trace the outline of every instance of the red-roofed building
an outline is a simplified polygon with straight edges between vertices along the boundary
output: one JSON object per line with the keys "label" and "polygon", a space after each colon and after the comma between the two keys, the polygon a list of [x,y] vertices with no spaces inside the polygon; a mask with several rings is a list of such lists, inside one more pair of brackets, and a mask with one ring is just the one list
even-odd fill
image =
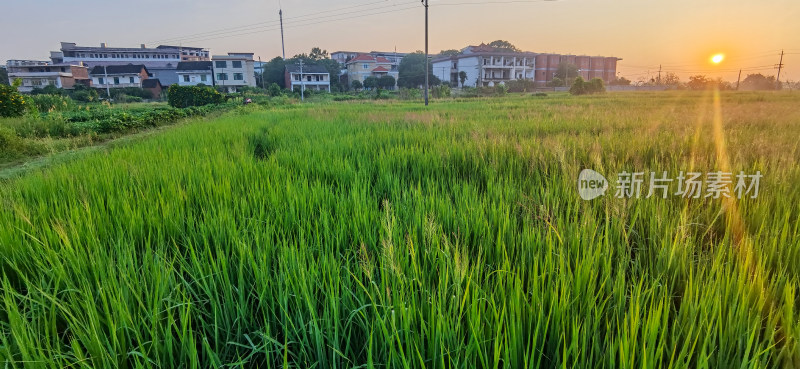
{"label": "red-roofed building", "polygon": [[370,54],[360,54],[350,59],[346,64],[349,83],[356,80],[362,83],[368,77],[382,77],[387,75],[391,76],[397,80],[399,76],[397,65],[385,57],[381,56],[374,56]]}

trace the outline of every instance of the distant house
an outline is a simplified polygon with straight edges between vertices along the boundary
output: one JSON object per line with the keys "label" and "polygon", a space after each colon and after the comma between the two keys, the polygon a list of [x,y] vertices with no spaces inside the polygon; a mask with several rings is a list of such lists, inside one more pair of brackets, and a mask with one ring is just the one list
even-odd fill
{"label": "distant house", "polygon": [[120,65],[96,66],[91,70],[89,74],[91,78],[93,87],[102,89],[107,88],[122,88],[131,87],[142,88],[143,81],[149,78],[148,71],[144,65],[134,65]]}
{"label": "distant house", "polygon": [[86,86],[91,86],[87,67],[78,64],[64,63],[55,64],[47,61],[21,60],[9,60],[6,65],[9,79],[9,84],[13,84],[14,80],[20,79],[22,84],[19,88],[20,92],[30,93],[34,88],[43,88],[49,85],[52,85],[58,88],[71,89],[77,84],[82,84]]}
{"label": "distant house", "polygon": [[242,87],[247,86],[256,87],[253,53],[229,53],[226,55],[216,55],[212,56],[214,77],[217,88],[221,87],[228,92],[236,92]]}
{"label": "distant house", "polygon": [[398,69],[390,60],[382,56],[375,56],[368,54],[361,54],[347,62],[347,74],[350,82],[357,80],[362,83],[368,77],[380,77],[388,75],[391,76],[397,80],[399,76]]}
{"label": "distant house", "polygon": [[285,86],[293,91],[295,87],[301,87],[305,86],[305,90],[324,91],[331,92],[330,83],[330,75],[326,68],[322,66],[308,64],[304,65],[301,72],[299,65],[292,64],[285,67]]}
{"label": "distant house", "polygon": [[192,61],[188,62],[182,62],[177,65],[178,85],[183,86],[193,86],[203,84],[210,86],[214,86],[213,73],[213,66],[211,61]]}
{"label": "distant house", "polygon": [[161,99],[161,94],[163,90],[163,86],[161,84],[159,79],[145,79],[142,83],[142,88],[151,92],[154,99]]}

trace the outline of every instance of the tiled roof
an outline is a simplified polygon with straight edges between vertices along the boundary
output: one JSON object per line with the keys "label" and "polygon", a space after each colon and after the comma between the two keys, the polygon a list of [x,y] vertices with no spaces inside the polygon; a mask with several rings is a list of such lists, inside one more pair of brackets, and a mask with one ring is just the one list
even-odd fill
{"label": "tiled roof", "polygon": [[160,87],[161,85],[160,80],[158,79],[146,79],[142,81],[142,88],[153,88]]}
{"label": "tiled roof", "polygon": [[377,63],[390,63],[392,62],[383,57],[377,57],[376,59]]}
{"label": "tiled roof", "polygon": [[390,70],[382,66],[380,66],[372,70],[372,72],[387,72]]}
{"label": "tiled roof", "polygon": [[177,70],[181,71],[186,70],[190,70],[194,71],[201,70],[207,70],[211,69],[212,65],[212,61],[192,61],[190,62],[179,62],[177,66]]}
{"label": "tiled roof", "polygon": [[368,54],[359,54],[358,56],[350,60],[348,63],[365,61],[374,62],[375,60],[376,59],[372,56]]}
{"label": "tiled roof", "polygon": [[128,64],[130,65],[110,65],[105,67],[100,65],[96,66],[91,70],[90,74],[96,75],[111,74],[136,74],[140,73],[143,68],[146,72],[146,67],[140,64],[138,65]]}

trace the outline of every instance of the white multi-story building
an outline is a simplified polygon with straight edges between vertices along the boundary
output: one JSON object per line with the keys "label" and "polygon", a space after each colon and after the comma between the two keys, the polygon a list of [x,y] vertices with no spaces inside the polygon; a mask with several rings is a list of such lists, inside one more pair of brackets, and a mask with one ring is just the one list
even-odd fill
{"label": "white multi-story building", "polygon": [[526,52],[516,52],[498,49],[483,44],[479,46],[470,46],[463,49],[459,55],[432,59],[433,74],[444,82],[447,82],[453,86],[460,86],[459,74],[463,71],[466,75],[465,86],[478,87],[489,87],[512,80],[526,79],[533,81],[535,77],[535,61],[536,53]]}
{"label": "white multi-story building", "polygon": [[485,87],[492,86],[512,80],[524,79],[533,81],[537,87],[543,87],[552,81],[558,70],[560,64],[565,63],[574,65],[577,69],[578,76],[567,76],[571,79],[580,76],[587,80],[599,78],[608,84],[615,79],[617,62],[622,59],[615,57],[555,54],[549,53],[518,52],[495,48],[482,44],[478,46],[469,46],[461,50],[460,54],[452,56],[438,57],[433,59],[433,73],[444,82],[448,82],[453,86],[460,85],[459,73],[464,72],[467,76],[464,85],[474,87]]}
{"label": "white multi-story building", "polygon": [[177,68],[178,80],[178,85],[183,86],[193,86],[202,84],[210,86],[214,86],[213,67],[211,61],[191,61],[189,62],[183,62],[179,63]]}
{"label": "white multi-story building", "polygon": [[296,88],[305,88],[305,90],[324,91],[331,92],[330,82],[331,82],[329,73],[325,67],[317,65],[304,65],[301,72],[300,66],[295,64],[286,65],[285,72],[285,84],[288,89],[293,90]]}
{"label": "white multi-story building", "polygon": [[54,64],[48,61],[24,60],[8,60],[6,66],[9,80],[9,84],[13,84],[16,79],[20,79],[23,84],[18,88],[20,92],[30,93],[34,88],[43,88],[49,85],[52,85],[58,88],[71,89],[77,84],[82,84],[88,87],[91,85],[88,73],[88,68],[81,65],[75,65],[64,63],[58,64]]}
{"label": "white multi-story building", "polygon": [[246,86],[256,87],[256,82],[254,64],[253,53],[229,53],[226,55],[216,55],[212,56],[214,77],[217,87],[221,87],[230,92],[236,92],[240,88]]}
{"label": "white multi-story building", "polygon": [[179,62],[184,61],[192,61],[209,60],[209,50],[201,48],[162,45],[155,48],[148,48],[145,44],[141,44],[139,48],[112,47],[103,42],[100,46],[82,46],[69,42],[61,42],[61,47],[59,51],[51,51],[51,60],[55,63],[82,64],[90,68],[100,65],[142,65],[146,66],[152,78],[157,78],[165,85],[178,83],[176,69]]}

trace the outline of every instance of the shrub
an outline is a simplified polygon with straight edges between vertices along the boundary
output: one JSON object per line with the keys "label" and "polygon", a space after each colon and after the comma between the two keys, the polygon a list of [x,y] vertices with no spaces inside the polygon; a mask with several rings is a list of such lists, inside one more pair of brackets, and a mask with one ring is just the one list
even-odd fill
{"label": "shrub", "polygon": [[278,96],[282,94],[282,90],[278,84],[273,82],[274,83],[270,84],[267,90],[268,95],[273,97]]}
{"label": "shrub", "polygon": [[32,109],[31,103],[17,91],[16,86],[0,85],[0,116],[5,117],[15,117],[24,115],[26,111]]}
{"label": "shrub", "polygon": [[16,135],[16,133],[11,129],[6,127],[0,126],[0,159],[5,160],[11,160],[28,156],[38,155],[46,152],[46,148],[42,144],[25,140]]}
{"label": "shrub", "polygon": [[438,98],[436,99],[445,98],[449,98],[451,95],[451,88],[447,85],[439,85],[441,86],[437,86],[431,87],[431,94],[433,98]]}
{"label": "shrub", "polygon": [[598,78],[593,78],[591,81],[587,82],[581,77],[577,77],[574,82],[569,91],[573,95],[579,95],[601,93],[605,92],[605,88],[602,79]]}
{"label": "shrub", "polygon": [[512,80],[506,83],[509,92],[529,92],[535,90],[535,84],[533,80],[523,79],[517,80]]}
{"label": "shrub", "polygon": [[185,86],[171,85],[168,90],[168,99],[169,105],[179,108],[184,108],[192,106],[201,106],[211,104],[219,104],[225,101],[224,96],[217,91],[210,87],[194,86]]}
{"label": "shrub", "polygon": [[68,97],[59,95],[41,94],[43,95],[34,95],[31,99],[39,112],[46,112],[61,111],[72,110],[75,105],[72,99]]}
{"label": "shrub", "polygon": [[97,91],[93,90],[81,90],[79,91],[75,91],[71,94],[71,98],[75,101],[86,102],[93,102],[98,100],[98,95]]}
{"label": "shrub", "polygon": [[508,87],[504,84],[499,84],[495,86],[495,92],[497,95],[498,96],[504,96],[506,95],[508,91]]}

